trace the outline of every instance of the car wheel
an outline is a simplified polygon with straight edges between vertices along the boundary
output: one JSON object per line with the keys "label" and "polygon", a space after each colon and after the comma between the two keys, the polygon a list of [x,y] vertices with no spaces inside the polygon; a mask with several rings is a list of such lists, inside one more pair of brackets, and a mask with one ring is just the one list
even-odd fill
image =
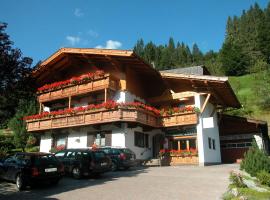
{"label": "car wheel", "polygon": [[25,184],[21,174],[18,174],[16,177],[16,186],[19,191],[21,191],[25,188]]}
{"label": "car wheel", "polygon": [[114,162],[112,162],[111,170],[113,171],[117,171],[118,167],[116,163]]}
{"label": "car wheel", "polygon": [[76,167],[75,166],[72,170],[72,174],[74,178],[79,179],[81,178],[81,172],[80,168]]}

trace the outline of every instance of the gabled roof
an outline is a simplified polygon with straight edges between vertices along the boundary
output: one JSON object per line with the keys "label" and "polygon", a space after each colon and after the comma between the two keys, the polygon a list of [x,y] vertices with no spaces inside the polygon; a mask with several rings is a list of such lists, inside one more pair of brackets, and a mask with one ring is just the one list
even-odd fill
{"label": "gabled roof", "polygon": [[211,93],[213,96],[212,100],[215,104],[220,105],[223,107],[232,107],[239,108],[241,107],[240,103],[237,98],[228,81],[228,77],[221,77],[206,75],[193,75],[195,74],[190,75],[186,74],[172,73],[160,72],[160,73],[163,78],[174,92],[180,92],[189,91],[202,92]]}
{"label": "gabled roof", "polygon": [[[33,75],[36,80],[38,85],[42,85],[47,83],[54,82],[58,79],[60,79],[62,74],[66,72],[68,68],[69,69],[74,69],[76,67],[81,66],[85,68],[79,68],[79,70],[87,70],[87,66],[93,66],[97,67],[102,70],[106,71],[106,69],[116,69],[124,72],[128,69],[132,69],[145,87],[146,92],[149,96],[153,95],[157,95],[161,93],[166,89],[166,85],[165,85],[159,72],[150,65],[136,55],[133,51],[129,50],[102,49],[84,48],[61,48],[48,58],[42,62],[38,68],[33,71]],[[157,84],[159,87],[155,88]]]}
{"label": "gabled roof", "polygon": [[195,66],[179,68],[167,70],[163,70],[159,72],[166,73],[176,73],[185,74],[204,75],[210,75],[210,73],[205,66],[201,65],[203,66]]}

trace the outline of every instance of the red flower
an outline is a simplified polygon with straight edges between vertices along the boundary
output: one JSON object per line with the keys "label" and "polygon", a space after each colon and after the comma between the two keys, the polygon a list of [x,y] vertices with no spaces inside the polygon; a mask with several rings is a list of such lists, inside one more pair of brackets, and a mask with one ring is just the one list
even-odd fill
{"label": "red flower", "polygon": [[60,88],[67,86],[71,84],[80,84],[88,81],[93,79],[95,77],[100,77],[105,75],[104,71],[98,70],[96,72],[92,73],[91,72],[77,77],[73,77],[70,79],[62,81],[56,82],[50,84],[46,84],[43,86],[39,88],[38,87],[38,92],[41,92],[48,91]]}

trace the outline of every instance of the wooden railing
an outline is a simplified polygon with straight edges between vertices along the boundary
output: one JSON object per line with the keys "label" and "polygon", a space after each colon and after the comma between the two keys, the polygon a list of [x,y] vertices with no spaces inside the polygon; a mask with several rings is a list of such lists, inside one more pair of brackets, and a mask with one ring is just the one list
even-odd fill
{"label": "wooden railing", "polygon": [[38,94],[38,101],[42,103],[43,102],[45,102],[58,99],[66,98],[70,96],[74,96],[91,92],[93,91],[102,90],[106,88],[108,89],[117,90],[119,86],[119,81],[108,74],[107,74],[103,76],[105,77],[100,77],[90,81],[90,82],[85,83],[81,84],[66,86],[66,87],[51,91],[45,92],[41,94]]}
{"label": "wooden railing", "polygon": [[191,125],[196,124],[198,123],[198,119],[197,114],[192,112],[193,113],[181,113],[175,114],[168,116],[163,116],[162,119],[162,126],[165,127],[178,126],[187,125]]}
{"label": "wooden railing", "polygon": [[31,132],[32,131],[37,131],[53,129],[79,126],[99,124],[109,123],[116,122],[134,122],[146,125],[153,127],[160,127],[160,121],[159,117],[148,111],[142,109],[122,108],[112,110],[108,110],[88,111],[74,114],[70,115],[61,115],[48,118],[30,120],[26,120],[27,124],[27,130]]}

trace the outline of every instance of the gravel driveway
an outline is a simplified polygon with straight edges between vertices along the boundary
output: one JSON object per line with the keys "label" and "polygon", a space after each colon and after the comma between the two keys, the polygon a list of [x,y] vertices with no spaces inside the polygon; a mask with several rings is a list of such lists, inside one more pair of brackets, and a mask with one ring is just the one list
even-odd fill
{"label": "gravel driveway", "polygon": [[163,199],[191,200],[189,199],[211,200],[220,199],[222,195],[226,190],[229,183],[228,179],[230,170],[236,170],[240,167],[234,164],[232,165],[220,165],[204,167],[192,166],[164,167],[138,168],[127,171],[110,172],[97,179],[88,178],[80,180],[76,180],[67,177],[61,180],[58,186],[39,186],[31,190],[29,189],[22,192],[17,192],[14,184],[4,182],[0,182],[0,199],[15,200],[33,199],[46,200],[66,199],[67,200],[81,200],[96,199],[101,200],[105,199],[122,200],[129,200],[146,199],[155,200]]}

